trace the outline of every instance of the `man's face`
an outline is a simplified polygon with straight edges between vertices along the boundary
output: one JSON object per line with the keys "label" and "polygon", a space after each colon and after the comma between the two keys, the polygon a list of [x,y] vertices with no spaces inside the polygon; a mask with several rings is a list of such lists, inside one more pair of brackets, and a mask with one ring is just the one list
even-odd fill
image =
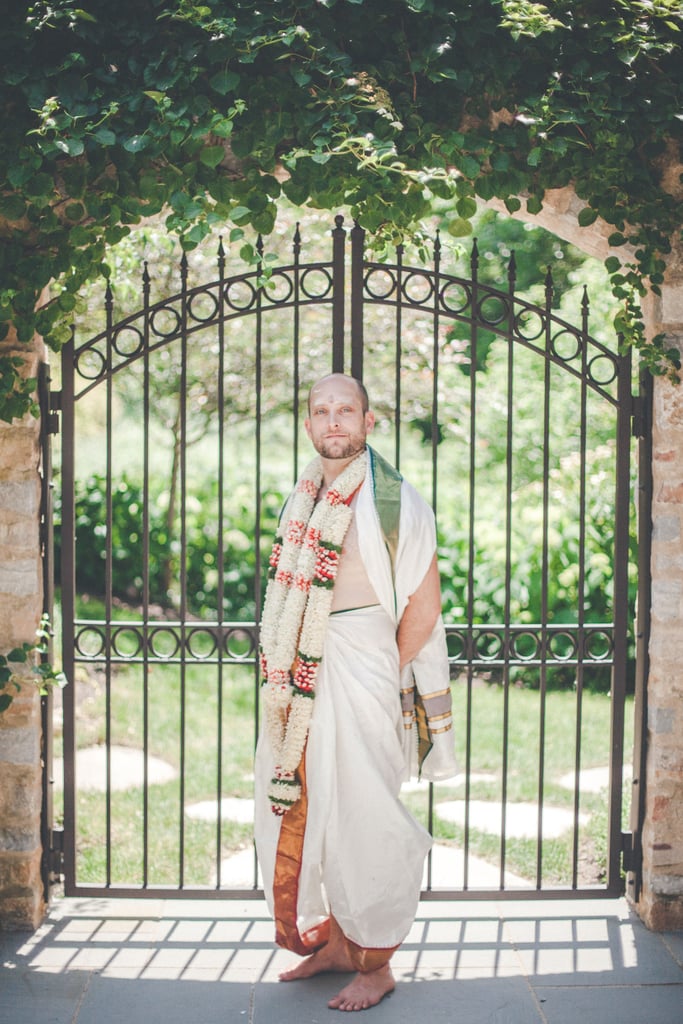
{"label": "man's face", "polygon": [[332,460],[350,459],[365,448],[367,434],[374,427],[375,417],[371,411],[363,411],[361,394],[353,380],[337,375],[333,375],[319,382],[311,391],[309,416],[305,421],[305,429],[317,452],[324,458]]}

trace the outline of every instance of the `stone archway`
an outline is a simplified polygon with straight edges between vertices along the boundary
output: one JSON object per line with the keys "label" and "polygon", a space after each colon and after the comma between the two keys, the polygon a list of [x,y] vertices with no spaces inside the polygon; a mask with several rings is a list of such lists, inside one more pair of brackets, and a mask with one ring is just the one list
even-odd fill
{"label": "stone archway", "polygon": [[[683,388],[660,376],[653,381],[651,551],[651,610],[647,678],[644,696],[647,716],[642,844],[642,887],[635,908],[647,926],[659,931],[683,926]],[[524,215],[523,219],[537,223],[589,254],[604,260],[612,253],[627,261],[631,254],[626,246],[611,251],[607,240],[612,228],[598,219],[588,228],[579,227],[577,217],[585,204],[570,187],[546,192],[543,211],[537,216]],[[660,297],[651,293],[642,308],[648,338],[665,333],[669,345],[683,353],[683,242],[674,238]],[[666,180],[680,192],[680,165],[669,167]]]}
{"label": "stone archway", "polygon": [[[648,715],[643,837],[643,885],[635,909],[651,929],[678,928],[683,924],[683,672],[683,389],[659,377],[654,382],[652,438],[652,579],[651,630],[646,695]],[[33,687],[25,686],[9,712],[0,718],[0,767],[3,783],[0,789],[0,928],[34,928],[41,922],[45,907],[40,871],[41,741],[40,699]],[[0,648],[4,651],[33,640],[42,610],[43,585],[40,530],[40,434],[38,422],[28,417],[14,425],[0,424]],[[577,215],[584,204],[570,188],[548,191],[542,213],[533,217],[525,216],[589,253],[604,259],[609,254],[609,226],[598,221],[586,229],[578,226]],[[676,243],[670,256],[661,296],[650,296],[643,311],[649,336],[665,331],[671,344],[683,351],[683,247]],[[45,352],[38,338],[32,351],[21,345],[21,355],[29,356],[27,372],[33,375]],[[17,345],[11,338],[2,344],[4,351],[13,351]],[[623,247],[615,253],[622,257],[630,255]]]}

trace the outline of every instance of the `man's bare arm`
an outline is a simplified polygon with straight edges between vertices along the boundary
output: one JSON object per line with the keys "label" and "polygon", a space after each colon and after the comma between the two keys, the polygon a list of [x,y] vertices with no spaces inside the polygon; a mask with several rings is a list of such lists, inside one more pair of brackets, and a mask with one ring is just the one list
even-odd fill
{"label": "man's bare arm", "polygon": [[436,553],[421,583],[411,596],[400,621],[397,632],[397,640],[401,670],[415,658],[429,638],[441,611],[441,601],[440,584]]}

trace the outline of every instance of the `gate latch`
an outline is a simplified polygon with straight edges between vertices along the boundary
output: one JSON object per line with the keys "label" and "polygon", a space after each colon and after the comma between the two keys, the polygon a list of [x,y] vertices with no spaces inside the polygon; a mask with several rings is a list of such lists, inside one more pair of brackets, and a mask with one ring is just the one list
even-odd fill
{"label": "gate latch", "polygon": [[51,391],[50,396],[49,413],[47,419],[47,433],[53,435],[59,433],[59,428],[60,424],[58,415],[62,408],[62,395],[61,391]]}
{"label": "gate latch", "polygon": [[60,828],[53,828],[51,831],[51,843],[49,853],[49,871],[51,880],[56,881],[64,874],[64,830]]}
{"label": "gate latch", "polygon": [[633,438],[640,438],[645,437],[647,433],[646,414],[646,408],[644,400],[641,396],[632,396],[632,406],[631,419],[632,421],[631,430]]}

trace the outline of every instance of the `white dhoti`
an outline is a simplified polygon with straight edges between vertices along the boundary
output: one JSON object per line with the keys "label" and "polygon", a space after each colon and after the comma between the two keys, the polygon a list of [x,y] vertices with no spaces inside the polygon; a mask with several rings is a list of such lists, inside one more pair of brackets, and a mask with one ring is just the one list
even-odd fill
{"label": "white dhoti", "polygon": [[[395,622],[380,605],[330,615],[305,756],[305,772],[308,803],[300,862],[289,874],[297,872],[296,927],[301,937],[318,935],[331,913],[347,938],[364,949],[393,948],[402,942],[413,921],[418,904],[424,859],[432,843],[430,835],[414,820],[399,800],[400,786],[405,777],[404,728],[399,691],[398,655]],[[276,919],[278,846],[283,820],[272,813],[267,793],[274,761],[266,729],[260,736],[256,757],[255,780],[257,850],[268,904]]]}

